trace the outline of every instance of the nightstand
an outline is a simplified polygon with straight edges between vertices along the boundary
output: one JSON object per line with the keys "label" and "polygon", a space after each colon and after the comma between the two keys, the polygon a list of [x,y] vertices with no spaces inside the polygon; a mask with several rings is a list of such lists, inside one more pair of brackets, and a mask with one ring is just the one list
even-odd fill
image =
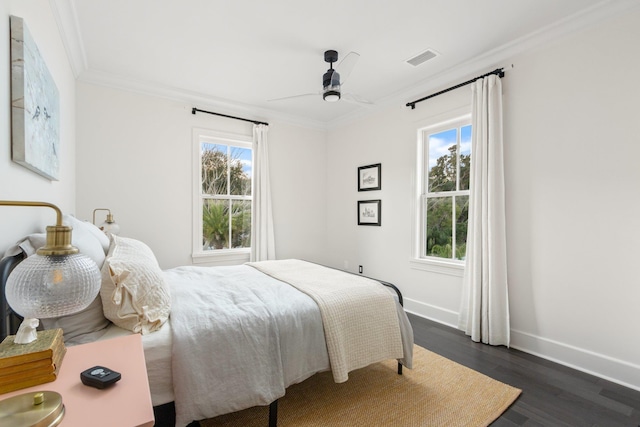
{"label": "nightstand", "polygon": [[[152,407],[141,337],[138,333],[107,340],[69,347],[62,363],[58,378],[52,382],[0,395],[0,400],[31,391],[54,391],[60,393],[65,407],[65,415],[60,427],[152,427],[155,421]],[[122,379],[110,387],[102,390],[83,385],[80,379],[80,372],[97,365],[105,366],[122,374]]]}

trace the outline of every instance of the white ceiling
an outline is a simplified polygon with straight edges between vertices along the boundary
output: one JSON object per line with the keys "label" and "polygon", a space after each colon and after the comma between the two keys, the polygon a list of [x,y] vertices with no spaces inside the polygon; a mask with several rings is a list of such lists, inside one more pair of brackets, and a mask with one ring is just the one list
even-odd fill
{"label": "white ceiling", "polygon": [[[368,108],[344,102],[326,103],[319,96],[272,102],[268,99],[319,91],[327,66],[322,57],[326,49],[336,49],[342,58],[352,50],[362,55],[342,89],[373,101],[374,107],[392,102],[405,103],[429,90],[442,88],[472,74],[490,71],[509,55],[617,13],[638,0],[328,0],[322,1],[286,0],[52,0],[52,5],[76,74],[80,80],[172,96],[193,101],[196,107],[217,106],[226,112],[245,112],[257,119],[278,117],[327,126],[347,117],[364,113]],[[416,68],[404,61],[429,48],[440,55]]]}

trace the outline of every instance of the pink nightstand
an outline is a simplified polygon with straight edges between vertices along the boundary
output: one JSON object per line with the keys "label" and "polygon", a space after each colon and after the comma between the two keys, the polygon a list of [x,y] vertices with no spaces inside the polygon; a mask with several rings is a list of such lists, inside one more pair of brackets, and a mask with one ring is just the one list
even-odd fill
{"label": "pink nightstand", "polygon": [[[141,338],[140,334],[136,334],[75,346],[68,348],[57,379],[52,382],[0,395],[0,400],[29,391],[55,391],[61,394],[65,408],[65,415],[60,427],[115,427],[152,427],[155,421],[152,406]],[[105,366],[122,374],[122,379],[110,387],[102,390],[83,385],[80,379],[80,372],[97,365]]]}

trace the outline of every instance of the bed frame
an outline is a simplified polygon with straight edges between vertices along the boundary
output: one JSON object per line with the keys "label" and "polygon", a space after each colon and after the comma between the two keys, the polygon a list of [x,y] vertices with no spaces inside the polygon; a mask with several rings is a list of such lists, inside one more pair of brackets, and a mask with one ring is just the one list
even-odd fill
{"label": "bed frame", "polygon": [[24,253],[6,257],[0,261],[0,341],[4,340],[5,336],[15,334],[23,318],[18,315],[11,309],[6,300],[5,291],[6,282],[9,275],[18,264],[25,258]]}
{"label": "bed frame", "polygon": [[[26,258],[24,253],[22,252],[16,255],[6,257],[0,261],[0,342],[8,335],[15,334],[19,326],[22,321],[22,317],[15,313],[7,303],[5,295],[5,289],[7,280],[10,274],[19,263]],[[278,400],[276,400],[269,405],[269,427],[277,427],[277,422]],[[377,281],[393,290],[397,295],[399,303],[403,306],[403,299],[402,294],[398,288],[390,283],[375,279],[371,279]],[[171,412],[171,409],[167,410],[166,406],[171,404],[161,405],[160,410],[163,413]],[[402,375],[402,364],[398,362],[397,374]],[[187,427],[194,427],[199,426],[199,422],[195,421]],[[158,408],[154,407],[154,412],[156,413]],[[175,418],[175,413],[169,416]],[[156,426],[161,425],[156,421]]]}

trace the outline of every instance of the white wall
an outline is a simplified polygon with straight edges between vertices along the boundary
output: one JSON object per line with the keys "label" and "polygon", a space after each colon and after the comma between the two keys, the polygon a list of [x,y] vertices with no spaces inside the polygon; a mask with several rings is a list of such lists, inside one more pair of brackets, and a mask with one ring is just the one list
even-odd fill
{"label": "white wall", "polygon": [[[637,304],[640,299],[640,280],[634,264],[639,255],[640,181],[640,141],[637,135],[640,59],[635,53],[640,35],[640,13],[636,11],[496,65],[514,65],[503,80],[505,117],[504,122],[510,304],[513,346],[640,389],[640,342],[638,338]],[[362,263],[366,274],[393,282],[406,294],[408,309],[447,324],[456,324],[461,288],[459,277],[410,269],[416,131],[421,123],[469,101],[469,87],[420,103],[414,111],[402,105],[328,132],[327,195],[330,264],[341,267],[347,262],[353,272]],[[382,198],[382,227],[357,227],[356,222],[356,200]],[[382,191],[357,193],[356,167],[378,162],[382,162]]]}
{"label": "white wall", "polygon": [[[412,245],[412,218],[417,141],[417,129],[423,126],[426,117],[458,109],[468,103],[469,97],[460,92],[452,92],[438,99],[438,103],[424,104],[416,111],[408,111],[403,105],[381,112],[358,123],[330,131],[328,138],[327,219],[330,265],[356,272],[361,264],[365,275],[389,281],[401,287],[407,298],[407,308],[431,318],[436,318],[449,324],[454,322],[460,296],[458,278],[446,275],[432,277],[409,267]],[[380,162],[382,166],[382,189],[378,191],[357,192],[357,167]],[[381,227],[357,225],[357,200],[382,199]]]}
{"label": "white wall", "polygon": [[[75,208],[75,80],[48,1],[44,0],[1,0],[0,8],[0,91],[2,95],[0,105],[0,200],[28,200],[54,203],[65,212],[72,212]],[[51,181],[11,161],[10,44],[9,15],[21,17],[28,28],[57,86],[60,98],[60,181]],[[54,210],[43,208],[28,208],[0,207],[0,255],[20,238],[30,233],[43,230],[45,226],[55,224],[56,218]]]}
{"label": "white wall", "polygon": [[[636,132],[640,86],[634,82],[640,71],[636,42],[640,37],[640,15],[637,11],[504,62],[516,65],[504,78],[505,144],[510,301],[514,346],[640,389],[640,344],[637,339],[637,303],[640,299],[640,281],[633,266],[638,256],[640,201],[638,196],[640,145]],[[4,102],[0,102],[0,199],[45,200],[88,220],[95,207],[110,207],[127,235],[149,242],[164,268],[191,263],[191,128],[195,126],[230,132],[250,132],[250,125],[206,115],[192,116],[188,104],[79,83],[77,87],[47,0],[3,0],[0,4],[0,80]],[[328,133],[273,122],[269,134],[278,257],[300,257],[354,270],[362,263],[366,274],[396,283],[407,297],[407,306],[413,311],[449,324],[455,323],[460,295],[460,278],[410,269],[416,129],[425,121],[465,104],[469,91],[462,89],[419,104],[415,111],[400,105]],[[61,179],[51,182],[11,161],[9,14],[24,18],[59,89],[61,106]],[[0,252],[24,235],[55,221],[52,211],[4,207],[0,209]],[[368,198],[383,199],[382,228],[356,226],[356,201]],[[358,193],[356,183],[357,166],[382,162],[382,192]]]}
{"label": "white wall", "polygon": [[[78,217],[91,220],[93,208],[110,208],[121,228],[121,235],[140,239],[151,247],[163,268],[191,264],[192,240],[192,131],[194,127],[239,134],[252,135],[252,124],[201,113],[192,116],[190,104],[83,83],[77,83],[77,110],[78,162],[77,167]],[[277,256],[281,258],[294,257],[320,261],[325,248],[325,171],[326,167],[325,132],[300,128],[275,122],[270,124],[268,137]],[[98,212],[96,221],[104,221],[104,213]]]}

